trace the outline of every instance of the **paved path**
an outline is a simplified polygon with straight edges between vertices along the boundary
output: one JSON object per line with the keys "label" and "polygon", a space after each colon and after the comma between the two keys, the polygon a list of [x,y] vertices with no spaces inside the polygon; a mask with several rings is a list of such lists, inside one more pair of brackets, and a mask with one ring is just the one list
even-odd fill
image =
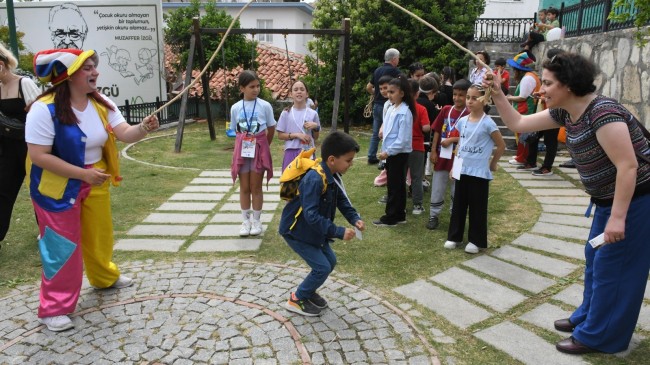
{"label": "paved path", "polygon": [[[554,343],[568,335],[553,329],[553,320],[567,317],[582,302],[583,276],[575,283],[567,285],[567,277],[584,269],[584,242],[588,236],[591,219],[584,216],[589,199],[582,189],[575,169],[555,169],[567,174],[569,180],[557,175],[549,177],[536,177],[528,173],[521,173],[508,163],[505,156],[500,166],[509,173],[541,203],[543,212],[530,232],[525,233],[510,243],[501,243],[501,247],[488,254],[468,256],[467,261],[431,277],[398,287],[394,291],[426,307],[459,328],[471,331],[473,335],[525,364],[574,364],[585,363],[581,357],[562,354],[555,349]],[[637,326],[644,330],[650,330],[650,306],[644,303]],[[624,357],[636,348],[643,337],[635,333],[628,351],[615,355]],[[547,298],[544,303],[526,312],[522,310],[528,302],[540,302],[540,298]],[[505,319],[487,328],[480,327],[480,323],[496,317]],[[645,298],[650,300],[650,292],[646,290]],[[558,163],[566,159],[558,158]]]}

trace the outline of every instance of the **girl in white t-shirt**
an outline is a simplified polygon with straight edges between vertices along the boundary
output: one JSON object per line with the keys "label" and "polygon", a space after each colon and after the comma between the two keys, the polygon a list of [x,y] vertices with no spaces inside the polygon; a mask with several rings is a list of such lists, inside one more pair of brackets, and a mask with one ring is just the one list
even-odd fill
{"label": "girl in white t-shirt", "polygon": [[296,80],[291,87],[291,96],[294,102],[292,107],[284,110],[280,116],[277,127],[278,134],[278,138],[284,141],[284,156],[282,166],[282,171],[303,151],[311,148],[315,146],[315,141],[318,139],[320,131],[320,123],[318,115],[315,110],[307,107],[306,101],[308,97],[308,89],[305,83],[300,80]]}

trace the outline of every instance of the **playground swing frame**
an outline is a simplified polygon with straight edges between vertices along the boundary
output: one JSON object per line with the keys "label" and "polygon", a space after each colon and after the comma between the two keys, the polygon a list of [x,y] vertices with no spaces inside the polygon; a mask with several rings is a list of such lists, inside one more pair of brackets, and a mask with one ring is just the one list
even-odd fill
{"label": "playground swing frame", "polygon": [[[332,131],[337,130],[339,109],[341,93],[341,86],[343,86],[343,97],[344,101],[343,112],[343,123],[345,133],[349,133],[350,119],[349,115],[350,101],[349,93],[350,87],[350,34],[351,30],[349,18],[344,18],[340,29],[265,29],[253,28],[231,29],[229,34],[280,34],[284,35],[293,34],[305,34],[339,36],[340,38],[335,87],[331,126]],[[191,36],[189,53],[184,82],[184,86],[188,85],[191,80],[191,75],[194,56],[198,57],[200,68],[204,68],[206,64],[205,50],[201,42],[201,35],[222,35],[226,33],[227,28],[200,28],[199,17],[193,17],[193,31]],[[203,74],[201,80],[204,90],[203,94],[209,131],[211,140],[215,140],[216,136],[210,103],[209,80],[208,75]],[[180,153],[182,142],[185,115],[187,108],[187,92],[182,98],[177,129],[175,151]]]}

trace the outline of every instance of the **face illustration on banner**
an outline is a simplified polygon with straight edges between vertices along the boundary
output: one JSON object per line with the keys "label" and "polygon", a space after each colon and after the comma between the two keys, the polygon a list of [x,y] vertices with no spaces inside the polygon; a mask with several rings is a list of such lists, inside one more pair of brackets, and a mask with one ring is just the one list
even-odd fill
{"label": "face illustration on banner", "polygon": [[83,43],[87,35],[88,29],[87,25],[79,9],[75,4],[69,3],[65,3],[51,8],[49,12],[49,28],[54,48],[59,49],[83,49]]}

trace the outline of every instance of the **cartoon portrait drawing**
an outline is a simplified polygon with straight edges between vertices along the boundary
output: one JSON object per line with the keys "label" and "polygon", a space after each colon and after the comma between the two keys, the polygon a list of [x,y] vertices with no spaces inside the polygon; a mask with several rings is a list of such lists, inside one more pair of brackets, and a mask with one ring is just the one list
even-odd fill
{"label": "cartoon portrait drawing", "polygon": [[135,77],[134,79],[137,85],[138,85],[146,80],[153,78],[154,74],[154,66],[152,62],[154,57],[157,55],[157,50],[153,49],[141,48],[138,53],[138,56],[140,63],[136,63],[136,69],[140,75],[140,77]]}
{"label": "cartoon portrait drawing", "polygon": [[88,29],[87,25],[79,9],[75,4],[69,3],[64,3],[51,7],[49,13],[49,28],[54,48],[59,49],[83,49],[83,43],[87,35]]}
{"label": "cartoon portrait drawing", "polygon": [[108,63],[110,67],[114,70],[119,72],[122,77],[126,78],[135,76],[132,71],[126,70],[131,60],[130,53],[124,49],[119,49],[116,45],[111,45],[106,52],[102,52],[101,55],[107,57]]}

